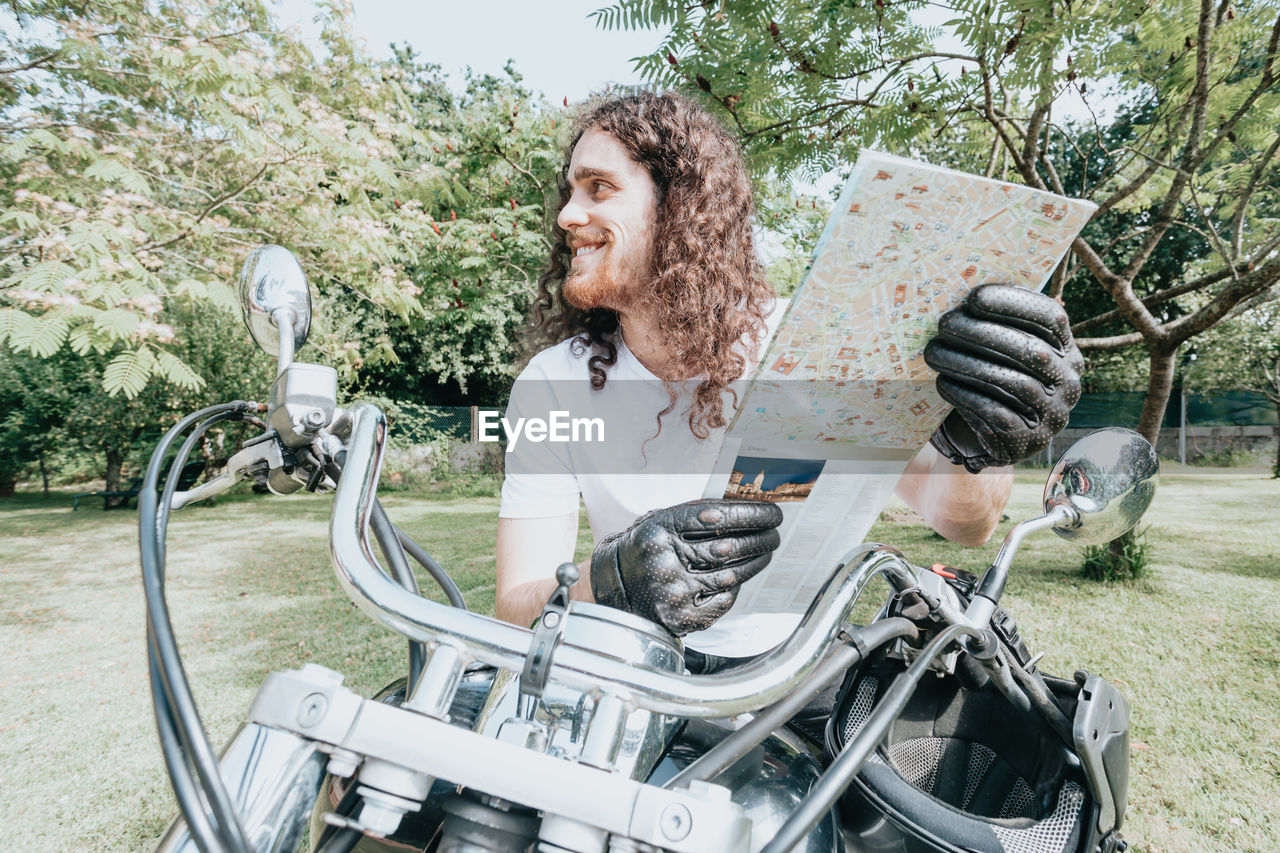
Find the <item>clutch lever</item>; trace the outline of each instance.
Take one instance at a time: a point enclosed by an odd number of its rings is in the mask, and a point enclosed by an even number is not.
[[[557,586],[544,607],[533,631],[533,635],[519,682],[519,694],[525,719],[531,719],[537,700],[541,698],[546,686],[555,652],[562,640],[569,613],[571,587],[579,580],[579,570],[573,562],[565,562],[558,567],[556,573]]]

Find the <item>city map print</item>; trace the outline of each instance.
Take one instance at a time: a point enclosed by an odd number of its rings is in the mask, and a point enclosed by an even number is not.
[[[851,442],[863,446],[909,449],[922,447],[950,408],[934,392],[933,373],[923,362],[922,350],[936,330],[938,315],[962,301],[972,286],[993,281],[1041,288],[1094,210],[1093,204],[870,151],[863,151],[811,260],[807,276],[795,294],[741,406],[733,428],[748,436],[786,440]]]

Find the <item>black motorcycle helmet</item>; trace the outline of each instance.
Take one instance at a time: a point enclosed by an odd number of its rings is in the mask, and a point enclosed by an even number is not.
[[[1032,711],[1018,710],[990,684],[980,689],[966,689],[955,676],[926,675],[901,715],[841,798],[840,811],[850,849],[902,853],[1089,853],[1124,849],[1116,833],[1098,833],[1098,805],[1077,754]],[[827,749],[833,756],[861,730],[902,663],[881,657],[847,674],[827,730]],[[1074,709],[1078,684],[1049,678],[1050,686],[1070,716]]]

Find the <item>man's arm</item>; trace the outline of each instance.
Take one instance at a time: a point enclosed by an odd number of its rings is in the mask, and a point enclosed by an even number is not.
[[[984,544],[995,530],[1012,489],[1013,473],[1010,467],[988,468],[976,474],[969,473],[964,467],[951,463],[930,444],[926,444],[909,465],[896,486],[895,493],[923,517],[941,536],[965,545],[975,546]]]
[[[495,610],[497,618],[524,627],[529,626],[539,615],[557,585],[554,575],[559,565],[573,559],[578,530],[578,512],[542,518],[500,518],[497,530]],[[579,563],[580,579],[571,590],[571,598],[592,603],[590,580],[590,558]]]

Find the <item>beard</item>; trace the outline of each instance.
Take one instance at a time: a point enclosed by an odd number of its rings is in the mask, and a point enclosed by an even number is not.
[[[602,308],[620,312],[628,309],[639,296],[649,272],[649,252],[646,246],[642,252],[634,250],[624,253],[614,242],[605,242],[590,260],[576,268],[571,264],[569,273],[562,286],[562,293],[567,303],[580,310]]]

